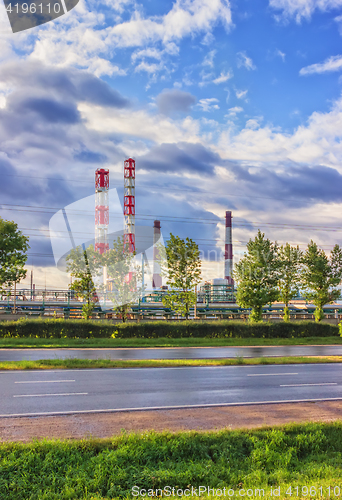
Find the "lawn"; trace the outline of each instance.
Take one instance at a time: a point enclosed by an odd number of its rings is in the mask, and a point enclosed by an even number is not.
[[[295,357],[273,357],[245,358],[239,356],[235,358],[217,359],[164,359],[156,360],[138,360],[82,359],[75,358],[65,359],[52,359],[32,361],[31,360],[0,362],[0,370],[11,370],[64,369],[81,369],[116,368],[151,368],[195,366],[225,366],[248,365],[269,365],[292,364],[334,363],[342,363],[342,356],[321,356],[311,357],[307,356]]]
[[[214,489],[209,498],[231,497],[266,498],[339,498],[342,492],[341,481],[342,455],[342,422],[329,423],[315,423],[249,430],[206,432],[196,432],[125,434],[105,440],[57,441],[37,441],[28,444],[0,443],[0,498],[4,500],[32,500],[107,499],[142,498],[138,492],[162,497],[183,498],[195,491],[194,497],[206,497],[199,494],[199,487]]]

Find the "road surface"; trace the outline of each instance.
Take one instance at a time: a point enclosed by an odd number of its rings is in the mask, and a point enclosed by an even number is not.
[[[200,347],[178,348],[116,348],[108,349],[104,348],[94,349],[89,348],[75,349],[0,349],[0,361],[10,361],[33,360],[52,359],[56,358],[63,359],[69,358],[92,359],[133,360],[152,359],[204,359],[233,358],[241,356],[246,358],[257,357],[302,356],[335,356],[342,355],[342,345],[300,346],[291,346],[234,347]]]
[[[74,370],[0,371],[0,416],[25,416],[116,411],[202,407],[285,402],[332,400],[342,399],[342,364],[336,364],[268,366],[264,365],[250,366],[158,368]]]

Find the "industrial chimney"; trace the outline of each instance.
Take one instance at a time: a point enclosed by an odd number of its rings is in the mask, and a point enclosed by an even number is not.
[[[153,279],[152,283],[153,289],[162,287],[162,282],[160,264],[160,258],[159,251],[157,247],[157,244],[160,238],[161,232],[161,224],[159,220],[154,220],[153,247]]]
[[[103,169],[97,169],[95,173],[95,250],[101,254],[105,253],[109,247],[107,238],[108,233],[109,215],[108,199],[109,179],[109,170]]]
[[[136,247],[135,246],[135,160],[131,158],[124,161],[124,223],[125,223],[123,239],[124,247],[130,253],[135,254]]]
[[[232,211],[226,211],[225,216],[225,223],[226,221],[225,228],[225,267],[224,271],[225,279],[227,279],[229,285],[234,285],[233,276],[233,261],[232,238]]]

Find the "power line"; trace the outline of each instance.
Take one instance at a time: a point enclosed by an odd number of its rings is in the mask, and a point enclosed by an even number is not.
[[[291,198],[288,197],[284,198],[277,197],[255,196],[248,194],[225,193],[225,196],[232,197],[236,197],[252,199],[259,199],[281,201],[297,201],[303,203],[309,203],[313,201],[311,199]],[[30,175],[31,176],[9,174],[5,174],[2,176],[21,178],[40,179],[45,180],[49,180],[68,183],[73,182],[78,184],[80,183],[89,185],[93,185],[93,181],[88,181],[84,180],[66,179],[43,177]],[[154,189],[158,192],[162,190],[181,192],[194,192],[194,190],[190,188],[185,189],[168,187],[148,184],[149,185],[142,184],[141,187],[143,188],[147,187],[150,191]],[[217,195],[217,191],[212,191],[200,189],[200,193],[206,193],[210,194]],[[257,168],[261,169],[262,168],[266,168],[258,166]]]
[[[216,218],[190,217],[165,215],[147,214],[142,213],[142,214],[135,216],[143,220],[148,220],[153,218],[157,218],[165,220],[178,220],[183,222],[188,221],[198,221],[201,223],[206,222],[204,223],[210,222],[214,224],[223,223],[223,219]],[[292,228],[296,227],[300,228],[304,227],[313,228],[321,228],[325,230],[327,226],[305,224],[280,223],[256,221],[249,221],[244,219],[234,218],[234,226],[247,226],[251,224],[256,225],[283,227]],[[13,208],[6,208],[5,210],[29,211],[43,213],[50,213],[51,209],[55,213],[64,208],[62,207],[57,207],[35,206],[29,205],[7,204],[1,204],[2,207],[15,207]],[[68,215],[88,215],[94,218],[94,210],[72,210],[68,209]],[[109,212],[112,217],[117,218],[123,218],[123,212]],[[329,229],[342,229],[342,226],[333,227],[333,226]],[[26,210],[28,209],[35,209],[33,210]]]

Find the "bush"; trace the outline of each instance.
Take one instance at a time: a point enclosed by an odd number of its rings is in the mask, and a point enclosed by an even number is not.
[[[126,323],[114,324],[108,321],[49,319],[22,319],[18,321],[0,321],[0,338],[79,338],[116,338],[120,339],[131,338],[186,338],[190,337],[197,338],[294,338],[339,336],[339,330],[338,326],[322,323],[315,323],[311,321],[248,324],[237,321],[204,321],[200,322],[186,321],[156,321],[136,323]]]

